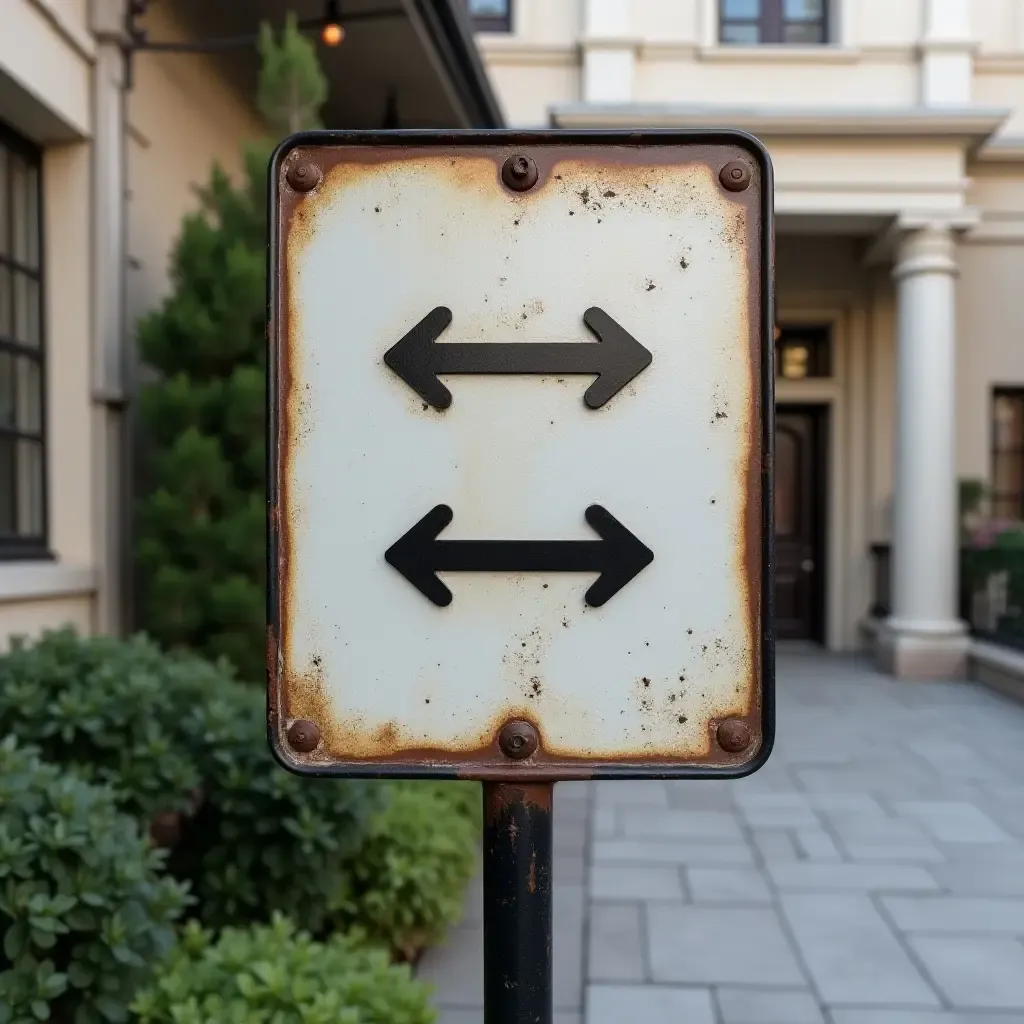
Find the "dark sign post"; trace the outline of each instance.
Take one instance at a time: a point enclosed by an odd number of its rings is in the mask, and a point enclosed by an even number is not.
[[[270,427],[268,719],[271,748],[283,766],[305,775],[474,779],[484,786],[485,1024],[550,1024],[552,1012],[552,795],[557,780],[739,777],[765,763],[773,739],[772,532],[772,168],[763,147],[742,132],[637,132],[323,132],[291,137],[278,148],[270,169],[269,419]]]

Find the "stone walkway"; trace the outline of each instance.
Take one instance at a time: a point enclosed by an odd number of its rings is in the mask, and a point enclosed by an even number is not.
[[[733,782],[560,784],[555,791],[555,1024],[1024,1024],[1024,708],[972,684],[897,683],[875,674],[863,660],[791,654],[779,659],[778,741],[768,766],[750,778]],[[463,922],[422,964],[421,975],[435,984],[441,1024],[481,1024],[482,927],[478,884]]]

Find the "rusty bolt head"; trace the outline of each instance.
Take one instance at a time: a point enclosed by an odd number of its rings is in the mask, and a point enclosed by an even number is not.
[[[538,171],[535,161],[530,157],[523,154],[514,154],[505,161],[502,168],[502,179],[505,185],[515,191],[527,191],[535,185],[538,179]]]
[[[738,192],[745,190],[750,183],[752,175],[750,166],[743,161],[735,160],[726,164],[721,170],[719,176],[720,183],[727,191]]]
[[[287,180],[292,189],[298,192],[308,192],[320,184],[322,177],[320,167],[309,161],[299,161],[292,165],[287,172]]]
[[[513,721],[506,724],[500,731],[498,741],[501,751],[508,757],[514,759],[523,759],[532,755],[538,748],[538,735],[535,728],[529,722],[519,721]]]
[[[724,750],[731,753],[740,753],[750,745],[751,739],[751,730],[745,722],[735,719],[729,719],[719,724],[717,731],[717,738],[719,746]]]
[[[296,720],[288,727],[287,738],[290,746],[298,752],[305,753],[311,752],[317,747],[320,741],[320,731],[316,724],[307,720]]]

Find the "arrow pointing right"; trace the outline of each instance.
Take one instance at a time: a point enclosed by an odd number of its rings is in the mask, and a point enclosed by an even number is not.
[[[452,322],[452,312],[441,305],[429,313],[383,356],[385,363],[423,399],[440,411],[448,408],[452,400],[452,394],[437,377],[446,374],[596,374],[597,378],[584,393],[584,402],[591,409],[598,409],[652,363],[652,354],[599,307],[590,307],[583,315],[584,322],[599,341],[579,343],[438,343],[439,338]]]

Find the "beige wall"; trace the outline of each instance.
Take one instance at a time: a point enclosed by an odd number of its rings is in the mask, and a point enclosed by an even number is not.
[[[43,174],[49,521],[53,562],[0,562],[0,650],[10,634],[31,633],[70,622],[86,633],[95,627],[95,590],[99,577],[95,516],[97,488],[101,487],[96,460],[97,421],[92,382],[93,338],[91,282],[93,195],[91,129],[91,92],[95,47],[88,33],[86,0],[0,0],[0,119],[43,146]],[[240,169],[239,144],[259,133],[259,123],[247,98],[237,94],[209,57],[142,54],[135,60],[135,86],[129,102],[129,269],[126,276],[129,326],[167,292],[167,258],[185,212],[197,207],[196,186],[206,183],[215,159],[233,174]],[[180,38],[180,29],[167,15],[167,3],[154,4],[149,28],[159,38]]]

